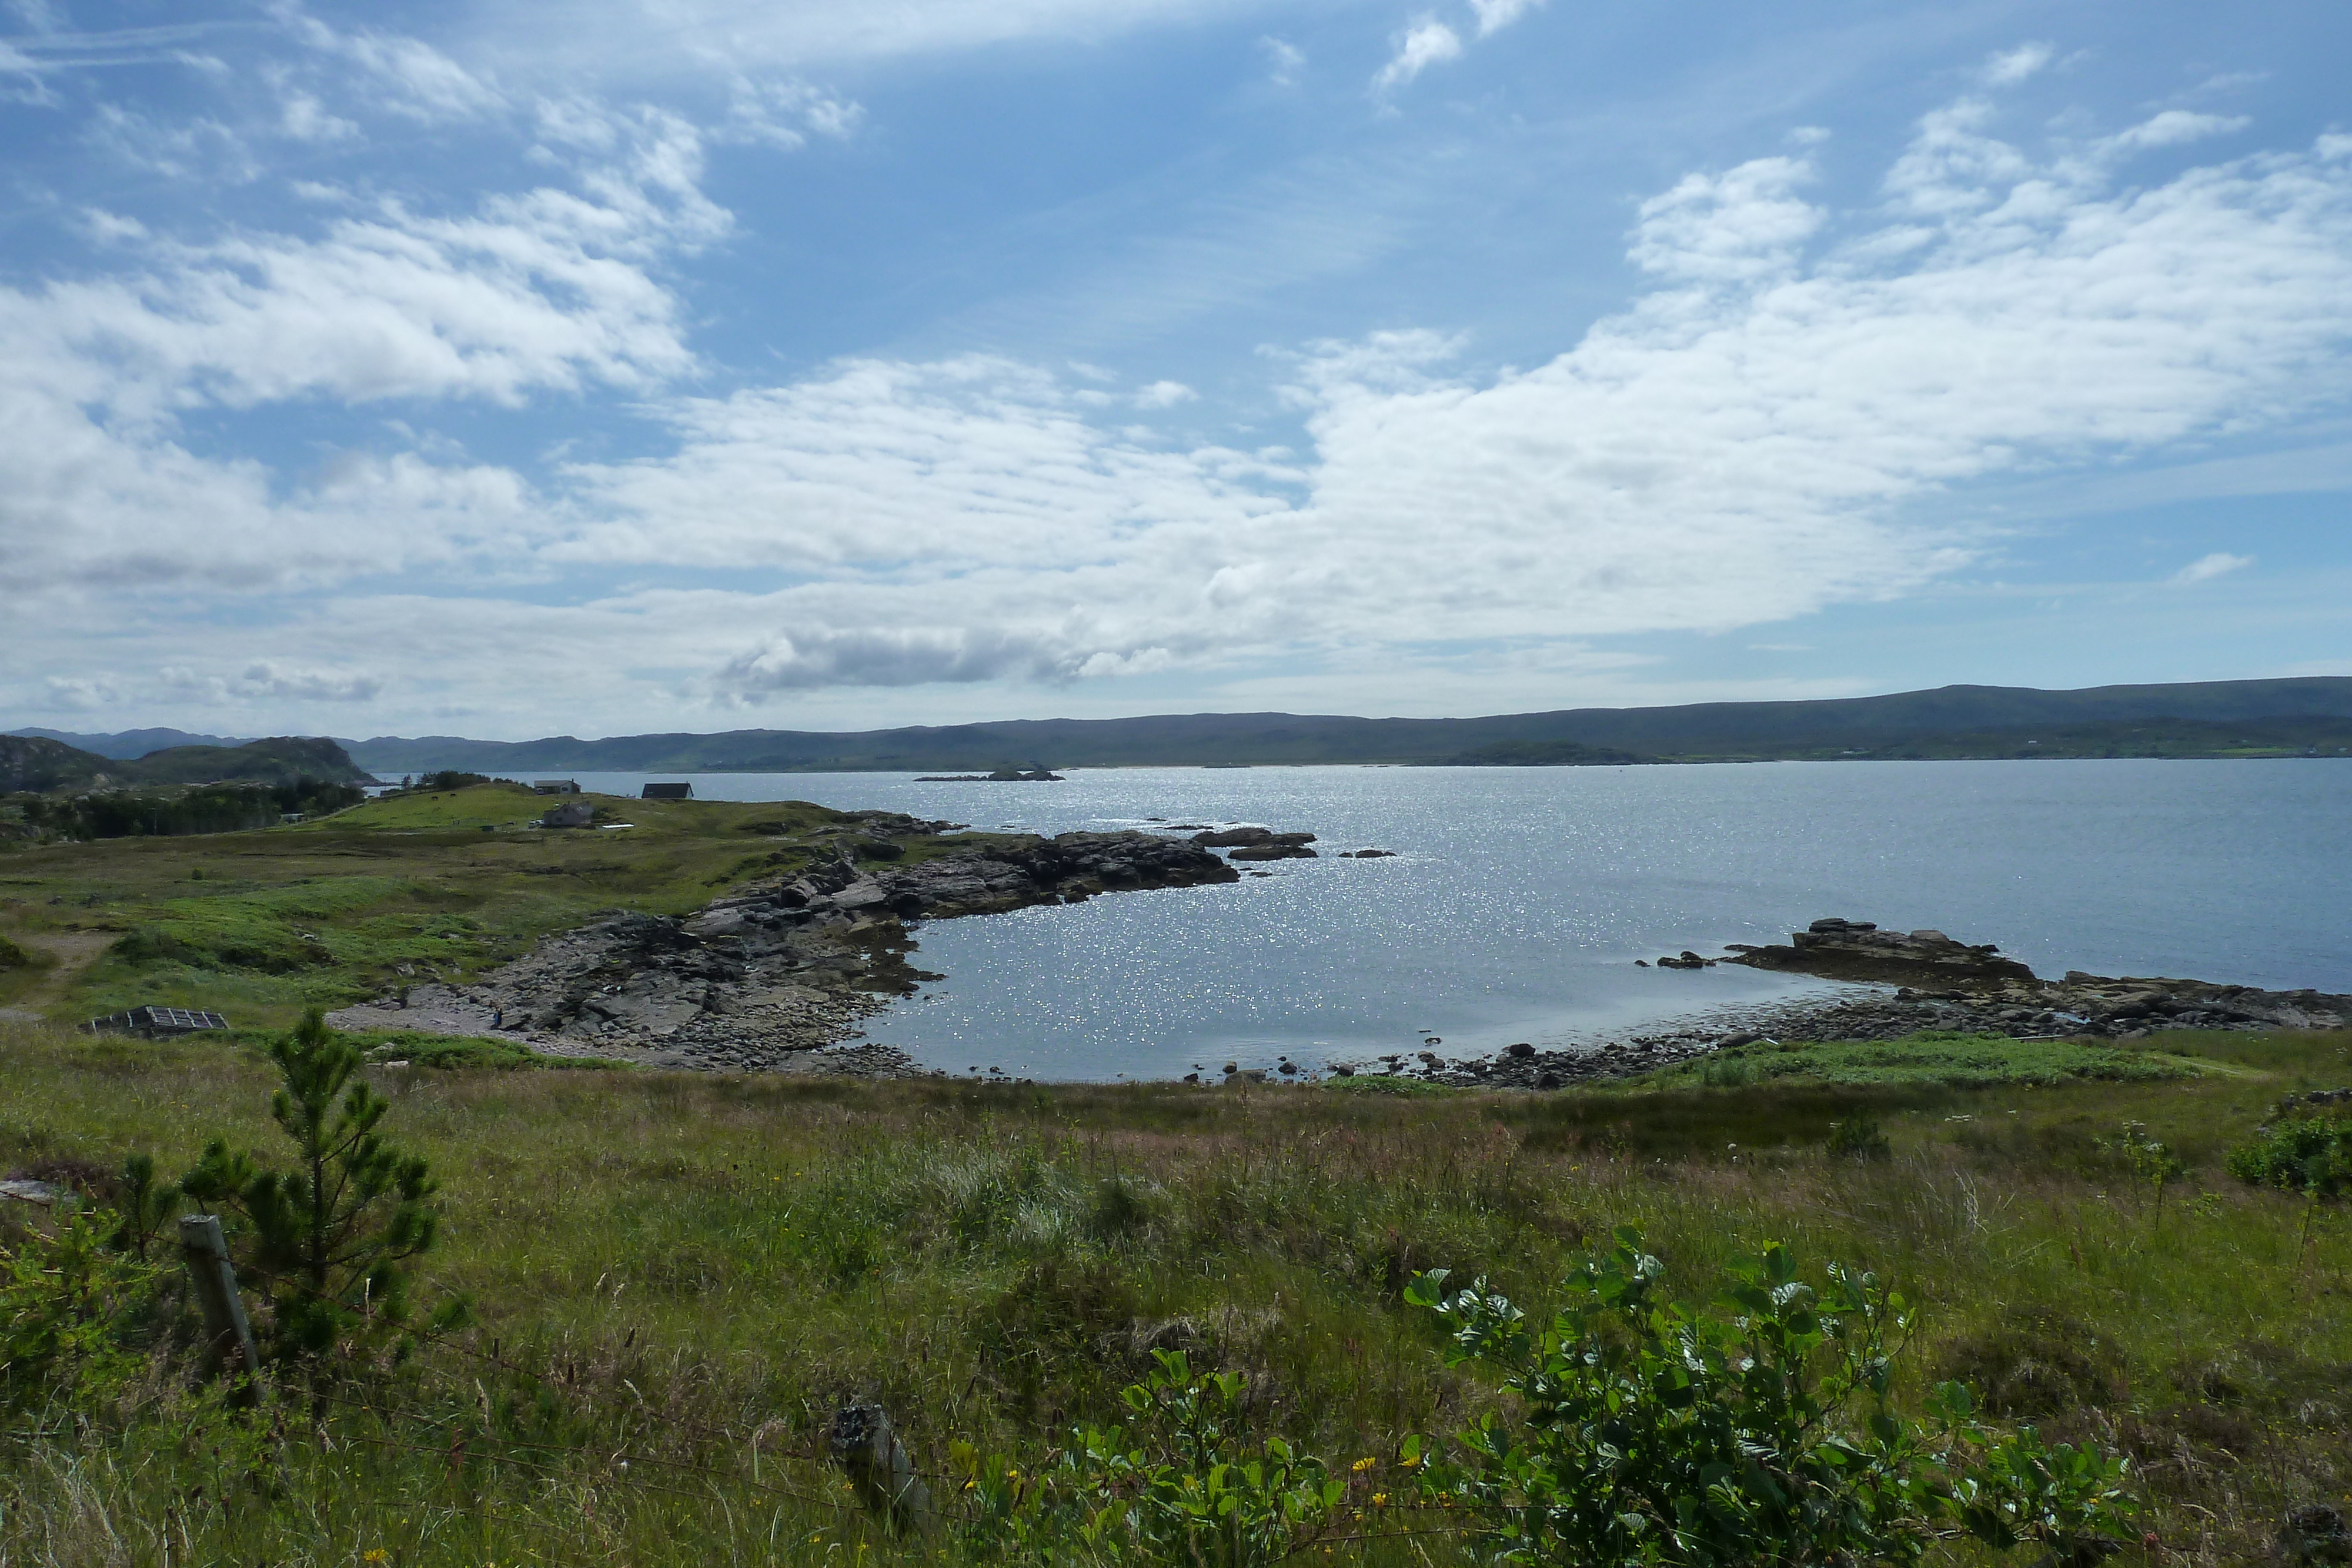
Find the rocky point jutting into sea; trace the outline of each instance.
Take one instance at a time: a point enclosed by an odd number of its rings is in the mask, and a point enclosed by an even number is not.
[[[627,912],[543,940],[528,955],[466,985],[423,984],[331,1015],[336,1028],[506,1038],[549,1054],[616,1058],[657,1066],[713,1070],[818,1071],[884,1077],[909,1070],[904,1054],[876,1044],[841,1047],[863,1019],[928,976],[906,964],[908,922],[1082,900],[1103,893],[1235,882],[1241,874],[1202,844],[1145,832],[1071,833],[999,843],[905,866],[891,865],[900,840],[947,831],[954,825],[887,812],[860,812],[858,838],[837,842],[835,859],[794,877],[742,886],[687,919]]]
[[[1546,1051],[1518,1044],[1490,1059],[1448,1061],[1433,1051],[1382,1059],[1382,1067],[1443,1083],[1545,1089],[1647,1070],[1715,1051],[1767,1040],[1789,1042],[1899,1039],[1930,1030],[2019,1037],[2139,1040],[2157,1029],[2340,1029],[2352,1019],[2352,997],[2306,989],[2283,991],[2170,977],[2108,977],[2071,970],[2060,980],[2044,979],[1990,944],[1968,945],[1936,930],[1881,931],[1874,923],[1824,916],[1781,946],[1731,945],[1718,959],[1686,950],[1656,960],[1665,970],[1700,968],[1722,963],[1814,976],[1853,986],[1831,997],[1713,1012],[1702,1026],[1644,1033],[1579,1050]]]

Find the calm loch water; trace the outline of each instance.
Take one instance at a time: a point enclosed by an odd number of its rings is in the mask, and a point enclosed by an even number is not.
[[[2352,992],[2352,761],[1874,763],[1510,769],[1314,768],[1091,770],[1054,784],[923,784],[904,774],[582,774],[585,788],[634,795],[646,777],[691,777],[701,799],[805,800],[1042,832],[1248,821],[1318,832],[1326,859],[1270,863],[1235,885],[1131,894],[923,926],[917,963],[948,977],[873,1020],[866,1033],[939,1068],[1057,1079],[1162,1078],[1202,1067],[1357,1060],[1443,1038],[1444,1052],[1485,1052],[1518,1040],[1550,1045],[1801,992],[1811,985],[1727,967],[1696,973],[1634,968],[1634,958],[1770,939],[1825,914],[1993,942],[2047,975],[2071,968]],[[1395,859],[1339,860],[1328,852],[1365,846],[1397,851]]]

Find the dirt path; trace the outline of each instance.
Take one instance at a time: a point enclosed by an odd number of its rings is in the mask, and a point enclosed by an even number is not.
[[[21,947],[47,956],[53,962],[46,974],[12,1006],[0,1008],[0,1020],[43,1022],[43,1009],[60,1001],[78,975],[94,963],[118,937],[117,933],[100,932],[25,933],[11,938]]]

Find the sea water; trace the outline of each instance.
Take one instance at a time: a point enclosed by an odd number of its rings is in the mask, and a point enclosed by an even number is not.
[[[1265,862],[1238,883],[1150,892],[922,925],[914,963],[946,977],[871,1020],[866,1033],[934,1068],[1050,1079],[1167,1078],[1195,1069],[1365,1060],[1440,1040],[1444,1055],[1485,1054],[1522,1040],[1549,1050],[1821,989],[1816,983],[1726,966],[1695,972],[1636,967],[1635,959],[1776,940],[1824,915],[1992,943],[2040,971],[2165,976],[2352,992],[2352,760],[1813,763],[1534,768],[1318,768],[1087,769],[1053,783],[923,783],[906,774],[580,774],[585,789],[634,796],[646,778],[690,778],[699,799],[813,800],[1041,833],[1244,822],[1318,833],[1321,859]],[[1336,859],[1362,846],[1395,851],[1394,859]]]

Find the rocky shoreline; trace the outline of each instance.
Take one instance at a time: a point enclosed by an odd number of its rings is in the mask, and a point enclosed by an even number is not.
[[[526,956],[465,985],[423,984],[329,1015],[336,1028],[503,1039],[548,1055],[622,1060],[654,1067],[885,1078],[926,1075],[903,1051],[856,1039],[861,1022],[931,976],[907,962],[920,921],[1079,901],[1102,894],[1236,882],[1244,873],[1229,862],[1316,857],[1314,834],[1172,823],[1154,831],[976,840],[970,849],[908,861],[908,843],[954,828],[894,813],[858,812],[826,860],[800,873],[740,887],[687,918],[625,912],[542,940]],[[1718,1010],[1638,1033],[1545,1051],[1525,1041],[1486,1057],[1444,1057],[1434,1048],[1329,1067],[1335,1076],[1387,1073],[1438,1084],[1541,1091],[1646,1072],[1720,1049],[1750,1043],[1898,1039],[1925,1030],[2128,1040],[2159,1029],[2334,1029],[2352,1023],[2352,997],[2160,977],[2108,977],[2077,972],[2046,980],[1990,944],[1966,945],[1935,930],[1885,931],[1871,923],[1829,916],[1776,946],[1731,945],[1715,958],[1687,950],[1654,961],[1665,971],[1733,964],[1838,982],[1832,995]],[[1268,1075],[1234,1065],[1223,1082],[1254,1082]],[[1284,1076],[1313,1077],[1311,1067],[1284,1061]]]
[[[1724,963],[1813,976],[1852,987],[1830,997],[1717,1010],[1697,1023],[1549,1052],[1518,1043],[1490,1058],[1448,1060],[1433,1051],[1383,1057],[1377,1069],[1434,1083],[1541,1090],[1646,1072],[1719,1049],[1765,1040],[1790,1042],[1899,1039],[1930,1030],[2005,1035],[2019,1039],[2137,1040],[2159,1029],[2236,1030],[2341,1029],[2352,1023],[2352,996],[2302,990],[2284,991],[2171,977],[2109,977],[2071,970],[2062,980],[2042,979],[1991,945],[1964,945],[1938,931],[1882,932],[1872,923],[1832,917],[1816,921],[1783,946],[1733,946],[1713,960],[1688,950],[1656,962],[1664,968],[1692,968]]]
[[[1149,832],[1084,833],[977,841],[971,850],[903,863],[907,841],[952,827],[892,813],[860,813],[858,834],[836,841],[834,858],[795,876],[742,886],[687,918],[627,912],[541,940],[530,953],[466,985],[421,984],[329,1016],[339,1030],[405,1031],[507,1040],[549,1055],[624,1060],[649,1066],[719,1071],[814,1072],[866,1077],[904,1076],[919,1071],[903,1053],[878,1044],[843,1044],[862,1020],[930,977],[907,964],[910,925],[924,920],[1081,901],[1105,893],[1236,882],[1241,874],[1204,846]]]

